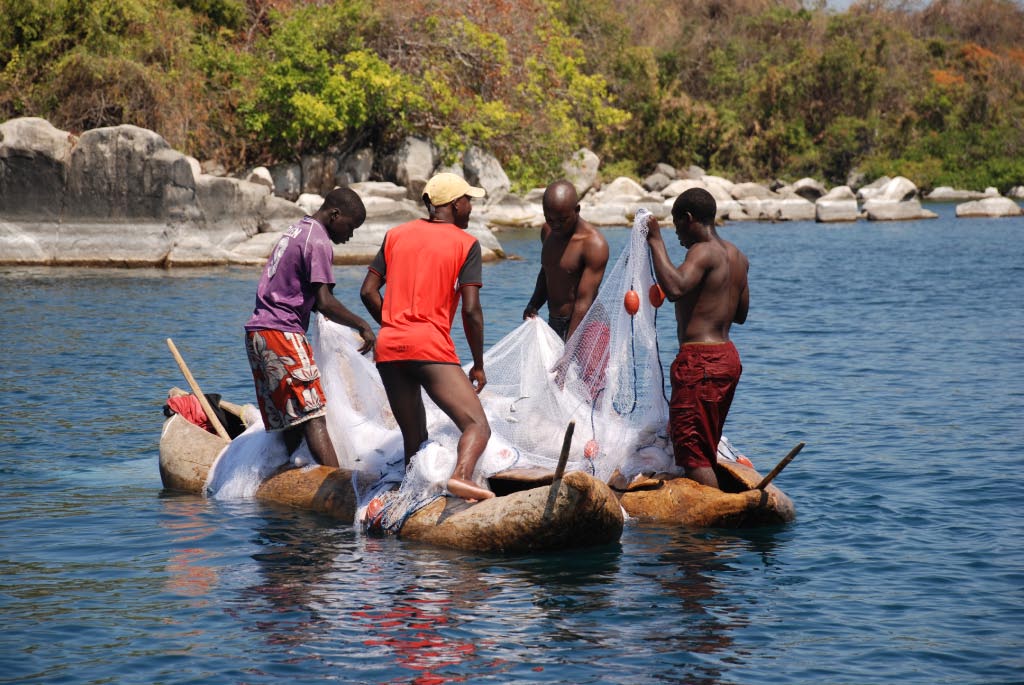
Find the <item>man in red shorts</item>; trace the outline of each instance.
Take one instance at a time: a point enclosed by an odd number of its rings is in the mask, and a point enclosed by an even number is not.
[[[462,433],[457,449],[457,464],[447,483],[448,492],[471,501],[493,497],[493,493],[472,482],[473,470],[490,437],[490,426],[477,395],[487,382],[483,366],[483,316],[478,293],[482,285],[480,242],[466,232],[471,211],[471,197],[483,197],[484,189],[473,187],[456,174],[442,173],[430,178],[422,194],[430,218],[412,221],[389,230],[366,276],[360,294],[367,311],[381,325],[374,357],[394,416],[402,432],[406,464],[428,438],[422,390],[456,425]],[[462,370],[449,332],[460,298],[463,326],[474,362],[468,377]]]
[[[340,464],[326,424],[326,401],[320,380],[320,373],[305,335],[312,310],[316,310],[332,321],[356,329],[363,340],[360,352],[367,352],[374,346],[375,335],[367,322],[346,308],[332,293],[335,282],[332,270],[333,244],[345,243],[366,218],[365,207],[357,194],[349,188],[336,188],[329,193],[318,211],[293,225],[282,235],[264,269],[258,286],[254,313],[245,326],[247,351],[263,421],[267,432],[283,431],[289,454],[294,453],[304,436],[312,455],[319,464],[336,467]]]
[[[676,463],[685,469],[686,476],[702,484],[718,487],[718,481],[713,468],[716,462],[717,448],[742,369],[738,352],[729,338],[731,323],[745,323],[749,304],[747,276],[749,263],[745,255],[733,244],[721,238],[715,230],[716,206],[714,198],[704,189],[694,188],[684,192],[675,201],[672,213],[678,239],[688,253],[678,269],[671,262],[656,219],[652,216],[648,222],[648,240],[657,280],[669,301],[674,301],[680,350],[671,368],[670,429]]]

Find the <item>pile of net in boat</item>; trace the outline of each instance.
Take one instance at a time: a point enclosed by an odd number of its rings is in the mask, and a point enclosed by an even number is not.
[[[526,320],[485,353],[484,366],[489,381],[480,395],[493,435],[473,474],[479,484],[497,472],[516,467],[556,467],[568,422],[576,422],[566,470],[582,470],[604,481],[627,482],[641,473],[680,473],[674,465],[667,430],[668,410],[655,321],[663,298],[656,285],[646,237],[646,210],[637,213],[627,246],[606,274],[595,302],[565,345],[541,317]],[[397,530],[408,515],[444,493],[446,479],[454,469],[459,432],[449,419],[424,395],[430,439],[405,469],[401,434],[395,422],[379,376],[372,361],[359,353],[356,333],[316,315],[310,334],[328,402],[328,427],[342,467],[373,474],[376,484],[359,492],[361,521],[367,505],[377,496],[371,515],[384,530]],[[225,492],[255,492],[252,476],[273,469],[250,464],[241,470],[251,475],[247,486],[225,488]],[[259,445],[281,462],[280,449]]]

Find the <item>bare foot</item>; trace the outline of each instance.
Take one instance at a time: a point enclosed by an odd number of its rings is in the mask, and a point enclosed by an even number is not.
[[[472,502],[474,501],[492,498],[496,495],[491,491],[480,487],[470,481],[465,479],[452,477],[446,483],[447,490],[452,494]]]

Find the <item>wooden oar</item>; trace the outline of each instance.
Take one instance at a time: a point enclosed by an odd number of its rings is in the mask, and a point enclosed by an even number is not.
[[[549,495],[545,511],[545,517],[550,516],[555,502],[567,462],[575,426],[575,421],[570,421],[568,425],[565,433],[558,463],[555,472],[553,480],[549,490]]]
[[[196,397],[218,435],[228,441],[232,440],[226,430],[217,417],[212,407],[198,385],[172,340],[169,337],[166,341],[169,348],[193,393]]]
[[[772,470],[754,489],[764,490],[768,485],[797,455],[805,446],[805,442],[799,442]]]

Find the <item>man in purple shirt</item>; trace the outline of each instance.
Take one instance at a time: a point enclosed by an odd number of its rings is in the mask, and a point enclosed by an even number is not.
[[[376,337],[367,322],[344,306],[333,294],[333,244],[340,244],[349,240],[366,218],[365,207],[357,194],[349,188],[336,188],[329,193],[319,210],[290,227],[278,242],[264,269],[259,283],[253,315],[245,326],[247,351],[263,421],[267,431],[283,431],[289,454],[293,453],[305,438],[314,459],[321,464],[338,467],[337,454],[327,430],[326,403],[318,369],[305,335],[312,310],[316,310],[330,320],[357,330],[364,341],[359,352],[371,351]]]

